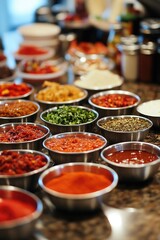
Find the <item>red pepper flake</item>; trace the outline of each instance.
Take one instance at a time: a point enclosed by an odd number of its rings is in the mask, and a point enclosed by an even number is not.
[[[18,125],[10,128],[9,130],[5,132],[1,132],[0,135],[0,142],[24,142],[32,140],[38,139],[44,136],[45,133],[36,126],[34,125],[21,124],[23,125]]]
[[[128,95],[122,94],[109,94],[107,95],[100,96],[93,98],[92,97],[92,102],[97,105],[102,107],[111,108],[125,107],[133,105],[137,102],[137,99],[134,97]]]
[[[0,174],[3,175],[14,175],[27,173],[38,169],[41,168],[46,165],[47,162],[45,157],[43,155],[30,153],[20,153],[20,152],[4,150],[0,155]]]

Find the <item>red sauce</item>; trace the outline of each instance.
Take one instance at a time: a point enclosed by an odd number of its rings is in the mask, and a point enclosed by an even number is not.
[[[36,126],[34,125],[21,124],[19,125],[14,126],[16,127],[11,127],[8,131],[0,133],[0,142],[24,142],[32,140],[38,139],[44,136],[45,133]]]
[[[28,203],[23,201],[23,202],[19,200],[15,199],[10,199],[0,198],[0,223],[2,223],[6,221],[9,221],[17,219],[22,218],[31,214],[35,211],[35,207]]]
[[[93,98],[92,97],[92,102],[97,105],[104,107],[110,108],[125,107],[130,106],[136,103],[137,101],[138,100],[134,97],[128,95],[122,94],[110,94],[106,95],[100,96]]]
[[[123,151],[115,152],[104,156],[112,162],[123,164],[143,164],[152,162],[158,159],[158,156],[155,154],[150,153],[146,151],[134,150],[125,150]]]
[[[36,46],[26,45],[22,46],[21,46],[19,50],[17,52],[18,54],[25,55],[40,55],[48,53],[46,52],[48,51],[44,49]]]
[[[4,150],[0,155],[0,174],[3,175],[15,175],[22,174],[33,171],[37,169],[41,168],[46,165],[46,160],[44,156],[38,154],[28,153],[21,153],[14,151],[10,151]]]
[[[84,194],[93,192],[98,191],[107,187],[110,185],[111,185],[112,181],[109,176],[95,173],[87,172],[67,172],[69,173],[64,173],[61,175],[52,179],[45,184],[46,186],[47,187],[58,192],[69,194]]]
[[[30,92],[31,91],[31,87],[24,83],[17,84],[15,83],[3,83],[5,84],[0,84],[0,97],[16,97],[24,95]]]
[[[53,138],[49,139],[46,143],[46,145],[49,149],[58,151],[63,152],[82,152],[96,149],[100,147],[104,144],[104,140],[100,139],[102,138],[91,136],[78,136],[74,135],[76,136],[67,136],[60,138]]]

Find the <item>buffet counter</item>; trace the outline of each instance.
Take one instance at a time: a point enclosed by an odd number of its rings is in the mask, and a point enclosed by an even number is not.
[[[54,207],[45,196],[43,192],[39,189],[35,192],[44,203],[44,211],[30,239],[31,240],[81,240],[79,239],[88,240],[156,240],[160,239],[160,170],[154,177],[154,178],[142,183],[131,184],[118,183],[117,187],[108,195],[107,201],[103,203],[102,208],[96,211],[83,213],[79,212],[70,212],[60,211],[54,208]],[[160,85],[127,82],[122,85],[121,89],[130,91],[140,96],[142,102],[154,99],[160,99]],[[160,147],[160,129],[158,130],[152,129],[144,140]],[[107,164],[99,158],[98,163]],[[69,81],[71,83],[73,79],[73,75]],[[7,44],[13,41],[8,41],[5,47],[7,48]]]
[[[50,240],[54,239],[59,240],[70,239],[77,240],[81,239],[88,240],[140,240],[144,239],[147,240],[155,240],[160,238],[160,199],[159,195],[160,187],[160,170],[153,178],[143,183],[129,184],[119,183],[117,187],[110,193],[107,201],[103,204],[102,209],[92,212],[82,213],[58,211],[50,203],[40,190],[37,193],[44,203],[45,208],[41,219],[36,227],[36,231],[33,235],[32,239],[43,240]],[[121,89],[131,91],[137,94],[141,97],[141,101],[146,101],[160,98],[160,86],[151,84],[147,85],[142,83],[135,83],[125,82]],[[154,130],[153,128],[145,139],[146,142],[149,142],[160,146],[160,134],[159,130]],[[98,163],[107,164],[99,159]]]

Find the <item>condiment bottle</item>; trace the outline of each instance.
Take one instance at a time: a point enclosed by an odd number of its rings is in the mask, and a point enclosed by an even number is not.
[[[149,18],[144,20],[140,23],[140,34],[142,38],[142,43],[146,43],[150,41],[156,43],[158,38],[160,34],[160,19]]]
[[[154,72],[155,56],[155,52],[156,48],[154,43],[153,42],[149,42],[147,43],[143,43],[140,47],[139,64],[139,81],[144,82],[152,82],[154,78]]]
[[[121,59],[121,68],[122,74],[125,79],[125,80],[132,81],[137,81],[138,79],[138,71],[139,53],[139,45],[135,44],[131,44],[133,45],[122,45],[121,50],[122,48]]]

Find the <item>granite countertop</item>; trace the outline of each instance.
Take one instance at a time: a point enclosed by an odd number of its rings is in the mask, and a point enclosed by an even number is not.
[[[129,184],[119,183],[117,187],[110,193],[107,200],[103,204],[102,209],[93,212],[83,213],[66,212],[57,210],[51,205],[49,204],[47,199],[41,191],[37,191],[37,193],[44,203],[44,211],[40,220],[36,226],[36,230],[32,239],[41,240],[81,240],[79,239],[88,240],[156,240],[160,239],[160,169],[153,178],[143,183]],[[128,83],[123,84],[122,89],[131,91],[138,94],[141,98],[142,102],[154,99],[160,98],[160,85],[138,83]],[[160,146],[160,130],[152,129],[144,140],[147,142],[153,143]],[[101,160],[99,160],[100,163],[107,164]]]

